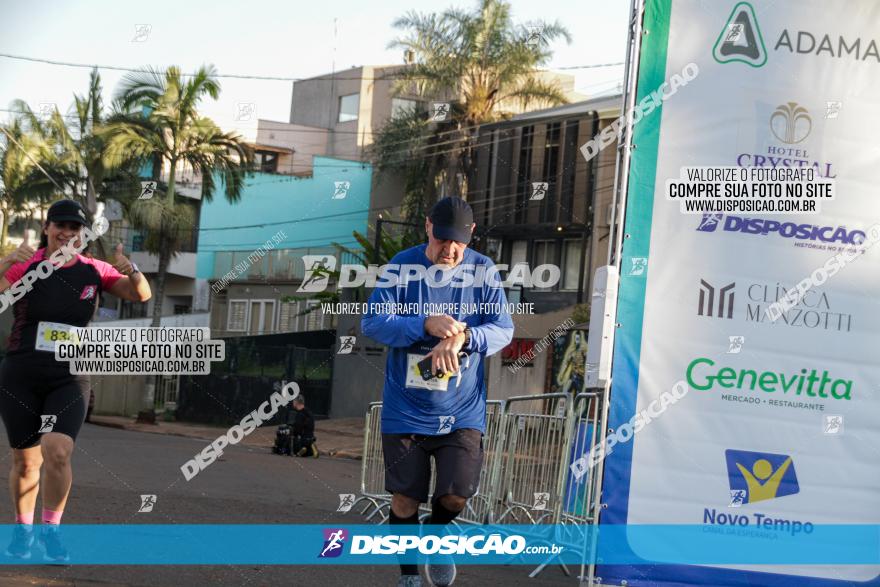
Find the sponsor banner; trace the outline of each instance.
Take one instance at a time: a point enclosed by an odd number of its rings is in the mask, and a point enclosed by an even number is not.
[[[880,344],[880,313],[875,310],[879,293],[880,247],[870,247],[870,228],[880,220],[876,188],[880,183],[876,138],[880,132],[880,4],[872,0],[853,0],[835,8],[819,0],[716,1],[690,0],[646,0],[637,100],[686,63],[696,63],[701,74],[634,127],[625,228],[622,267],[639,262],[646,270],[621,274],[609,428],[617,430],[681,379],[691,388],[686,397],[605,459],[602,524],[701,525],[709,535],[723,527],[763,528],[765,523],[794,528],[880,523],[879,454],[880,369],[875,350]],[[637,585],[698,584],[721,586],[746,584],[808,586],[858,584],[880,585],[880,565],[862,562],[845,565],[821,560],[750,562],[718,560],[674,567],[652,566],[656,551],[645,541],[630,540],[628,548],[635,567],[606,562],[596,571],[604,583]],[[689,215],[668,194],[667,182],[680,180],[682,169],[774,169],[811,170],[816,181],[834,182],[834,194],[814,213],[747,213],[731,210]],[[807,292],[777,317],[767,309],[838,252],[855,259]],[[840,549],[859,549],[857,536],[841,536]]]
[[[159,565],[338,565],[342,564],[373,565],[423,564],[434,556],[461,565],[537,565],[552,560],[558,563],[576,565],[593,560],[586,557],[596,529],[591,526],[553,525],[482,525],[457,528],[432,526],[344,525],[169,524],[91,525],[65,524],[60,530],[60,540],[70,551],[70,564]],[[880,527],[874,525],[814,526],[752,513],[706,510],[706,524],[691,525],[604,526],[598,529],[599,549],[594,556],[610,564],[625,564],[639,561],[624,545],[635,544],[661,565],[700,564],[777,564],[781,563],[862,564],[880,562]],[[143,495],[141,512],[158,511],[155,496]],[[0,556],[0,564],[21,565],[21,559]],[[0,535],[12,536],[15,525],[0,525]],[[43,557],[38,555],[37,546],[27,564],[41,564]],[[294,542],[298,548],[278,548]],[[853,542],[852,549],[839,546]]]

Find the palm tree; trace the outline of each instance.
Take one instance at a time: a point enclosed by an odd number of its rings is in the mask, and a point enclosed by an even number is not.
[[[41,173],[34,178],[36,185],[46,192],[45,197],[37,200],[38,207],[44,209],[50,198],[58,195],[58,189],[82,203],[92,216],[96,213],[98,202],[113,198],[125,204],[137,196],[138,181],[137,170],[143,163],[130,156],[111,167],[105,163],[106,143],[99,129],[105,123],[100,76],[96,68],[91,71],[88,92],[84,95],[74,94],[73,114],[69,116],[62,115],[56,107],[44,118],[35,114],[26,102],[19,100],[14,102],[17,118],[28,130],[31,141],[42,146],[39,155],[39,163],[52,179]],[[105,247],[102,238],[96,242],[99,256],[104,257]],[[111,113],[111,118],[118,117],[118,113]],[[75,120],[68,124],[68,119]]]
[[[153,327],[160,325],[167,271],[170,261],[183,243],[191,237],[196,220],[194,207],[177,196],[175,188],[177,175],[182,169],[190,169],[200,174],[202,181],[202,200],[212,200],[218,177],[228,201],[234,203],[240,200],[246,175],[252,160],[251,151],[237,133],[225,133],[209,118],[200,116],[197,107],[206,96],[217,99],[220,89],[213,66],[204,66],[191,76],[183,75],[178,67],[170,67],[164,72],[150,70],[126,75],[116,94],[117,105],[122,114],[108,122],[100,133],[107,140],[104,165],[115,166],[130,157],[153,162],[153,174],[156,178],[167,164],[167,179],[160,193],[163,197],[136,201],[131,205],[130,216],[134,226],[147,232],[144,248],[159,257],[152,320]]]
[[[5,248],[7,244],[9,224],[14,213],[23,211],[29,201],[48,201],[55,188],[45,177],[37,166],[39,161],[44,161],[50,157],[50,146],[37,135],[27,132],[19,120],[14,119],[10,124],[2,128],[3,141],[0,148],[0,211],[3,217],[0,232],[0,248]]]
[[[513,23],[509,4],[500,0],[481,0],[479,5],[473,12],[454,9],[427,15],[411,12],[393,22],[395,27],[406,31],[405,35],[392,42],[389,48],[402,48],[415,58],[412,65],[395,74],[397,92],[439,101],[446,96],[452,104],[450,115],[440,125],[427,121],[423,113],[412,111],[389,121],[380,133],[373,150],[373,158],[379,172],[394,171],[403,174],[406,180],[405,216],[411,221],[420,221],[423,217],[426,196],[439,189],[442,194],[467,193],[467,177],[471,175],[477,127],[482,124],[508,118],[515,107],[554,106],[568,101],[557,83],[543,79],[537,69],[547,63],[552,55],[549,44],[560,37],[570,43],[570,34],[558,23],[531,22],[526,26]]]

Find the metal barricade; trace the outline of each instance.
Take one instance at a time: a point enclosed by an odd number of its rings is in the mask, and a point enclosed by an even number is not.
[[[473,524],[562,524],[587,526],[594,523],[597,515],[599,467],[589,467],[589,454],[601,436],[603,414],[599,391],[572,395],[565,393],[543,394],[513,397],[506,400],[488,400],[486,407],[486,428],[483,440],[484,458],[478,493],[469,500],[467,506],[454,523]],[[382,402],[370,403],[365,422],[360,496],[353,507],[363,504],[361,514],[378,523],[388,521],[392,496],[384,490],[385,473],[381,429]],[[566,544],[570,548],[584,548],[580,577],[586,577],[587,560],[596,544]],[[551,556],[529,574],[534,577],[557,557]],[[585,457],[576,474],[570,465],[581,457]],[[425,504],[420,508],[423,520],[430,514],[430,508]],[[436,467],[432,466],[431,489],[435,486]],[[563,571],[568,575],[568,569],[562,564]]]
[[[460,522],[474,524],[483,524],[492,518],[492,513],[496,508],[496,503],[493,499],[492,484],[492,472],[495,467],[495,463],[503,458],[504,450],[500,434],[503,424],[505,402],[501,400],[486,400],[486,425],[483,440],[484,458],[479,480],[478,493],[469,499],[466,507],[457,518]]]
[[[361,514],[366,516],[367,522],[378,515],[380,524],[388,518],[387,510],[390,509],[391,497],[385,490],[385,467],[382,447],[381,426],[382,402],[371,402],[365,417],[364,444],[361,471],[360,496],[352,507],[352,509],[363,503]]]
[[[530,524],[558,523],[562,509],[562,495],[568,470],[567,460],[569,448],[570,417],[572,410],[571,395],[564,393],[511,397],[505,403],[505,411],[500,441],[506,452],[493,473],[493,491],[499,492],[501,512],[491,520],[497,523]]]
[[[590,453],[600,437],[601,427],[600,392],[580,393],[575,396],[569,422],[568,445],[570,449],[565,458],[564,465],[567,469],[565,483],[562,489],[563,502],[558,524],[579,525],[583,529],[582,539],[575,543],[560,542],[568,551],[583,552],[578,577],[582,579],[587,576],[586,571],[590,557],[594,551],[596,534],[588,532],[588,527],[594,523],[597,513],[595,499],[598,493],[596,468],[591,467]],[[555,558],[550,556],[544,563],[536,568],[529,576],[534,577],[539,573]]]
[[[597,478],[594,468],[590,466],[590,452],[599,439],[600,397],[598,392],[579,393],[574,399],[571,422],[570,441],[572,462],[583,457],[582,465],[576,467],[580,474],[571,473],[565,487],[565,501],[560,520],[564,524],[590,524],[594,521],[595,513],[593,506],[593,498],[597,490],[595,483]]]

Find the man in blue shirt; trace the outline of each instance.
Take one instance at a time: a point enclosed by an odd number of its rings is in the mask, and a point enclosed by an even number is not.
[[[448,525],[464,508],[468,499],[477,492],[483,458],[482,435],[485,431],[486,389],[484,378],[484,358],[504,348],[513,336],[513,323],[506,307],[506,299],[492,260],[468,248],[475,225],[471,208],[462,198],[447,197],[436,203],[426,221],[427,243],[401,252],[391,260],[372,294],[362,324],[362,333],[390,347],[386,366],[382,418],[383,448],[386,471],[386,489],[393,494],[389,522],[393,524],[418,524],[418,505],[427,501],[431,476],[430,457],[434,456],[437,472],[429,524]],[[428,564],[428,576],[435,585],[450,585],[455,577],[455,565]],[[401,565],[400,586],[417,587],[421,584],[416,565]]]

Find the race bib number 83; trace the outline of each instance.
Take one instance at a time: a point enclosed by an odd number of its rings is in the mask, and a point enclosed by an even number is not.
[[[35,350],[54,352],[57,341],[77,341],[77,337],[72,331],[73,327],[67,324],[47,322],[39,322],[36,336],[35,345]]]

